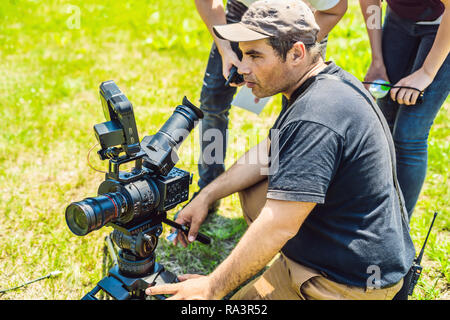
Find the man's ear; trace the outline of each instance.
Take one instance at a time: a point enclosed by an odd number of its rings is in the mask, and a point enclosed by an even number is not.
[[[291,61],[289,61],[295,65],[302,63],[306,57],[306,48],[303,42],[299,41],[297,41],[288,53],[288,56]]]

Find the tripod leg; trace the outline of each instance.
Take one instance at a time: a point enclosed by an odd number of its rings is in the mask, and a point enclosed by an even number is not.
[[[105,243],[103,248],[103,252],[102,271],[102,278],[106,277],[107,276],[108,268],[107,269],[108,261],[108,249],[106,243],[105,241]],[[107,295],[105,295],[103,291],[101,291],[100,296],[100,300],[105,300],[107,299]],[[105,240],[106,241],[106,237]]]
[[[109,271],[113,265],[118,263],[117,261],[117,257],[115,248],[114,244],[111,239],[111,235],[107,235],[104,239],[103,255],[102,268],[102,278],[106,278],[108,276],[109,272]],[[109,300],[111,297],[102,290],[101,290],[99,295],[99,299],[102,300]]]
[[[81,300],[98,300],[95,296],[101,289],[98,285],[97,286],[84,296]]]

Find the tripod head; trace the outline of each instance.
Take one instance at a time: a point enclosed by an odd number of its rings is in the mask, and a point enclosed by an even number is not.
[[[140,224],[129,227],[111,224],[114,230],[110,235],[105,238],[105,248],[114,263],[113,267],[109,270],[108,275],[98,282],[95,288],[85,295],[81,300],[98,300],[95,296],[100,290],[117,300],[137,299],[142,300],[146,299],[145,290],[150,286],[161,284],[178,282],[177,276],[164,268],[164,266],[156,262],[156,258],[154,252],[157,246],[159,237],[162,232],[162,222],[166,223],[171,226],[177,228],[183,232],[187,233],[189,229],[174,222],[166,218],[166,214],[163,214],[160,221],[144,221]],[[197,238],[201,243],[210,244],[210,238],[200,233]],[[157,299],[165,299],[165,296],[156,296]],[[114,243],[119,249],[116,254]]]

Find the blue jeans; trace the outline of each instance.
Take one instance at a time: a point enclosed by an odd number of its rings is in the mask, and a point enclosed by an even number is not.
[[[224,77],[222,71],[222,59],[215,44],[213,43],[206,69],[200,99],[200,109],[204,112],[204,117],[201,121],[199,129],[200,137],[201,154],[198,165],[199,177],[198,185],[202,189],[225,171],[225,167],[224,162],[226,154],[228,121],[229,112],[234,95],[237,87],[225,86],[226,79]],[[236,43],[231,43],[232,47],[240,59],[243,57]],[[210,158],[206,160],[205,154],[212,157],[215,161],[211,163]],[[223,151],[217,150],[216,146],[222,146]],[[206,132],[211,132],[215,138],[210,137]],[[216,141],[218,133],[221,141]],[[214,142],[214,147],[209,145]]]
[[[412,106],[407,106],[393,101],[389,96],[376,100],[386,118],[391,130],[396,150],[398,180],[405,199],[405,203],[410,219],[416,204],[425,179],[427,167],[427,151],[429,131],[438,112],[448,96],[450,89],[450,56],[447,57],[430,86],[426,88],[423,97],[423,102]],[[383,28],[382,39],[383,57],[389,79],[392,84],[396,82],[420,68],[431,48],[437,32],[438,25],[419,25],[401,18],[388,8]]]

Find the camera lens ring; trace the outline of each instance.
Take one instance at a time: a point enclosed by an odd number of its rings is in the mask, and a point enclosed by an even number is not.
[[[66,217],[66,222],[69,228],[75,235],[84,236],[92,231],[96,230],[120,216],[120,211],[127,203],[120,203],[125,199],[122,195],[115,193],[110,193],[106,194],[102,194],[93,198],[87,198],[81,201],[71,203],[66,209],[65,215]]]
[[[93,223],[91,223],[93,215],[95,214],[91,206],[89,206],[82,202],[74,202],[69,205],[66,209],[65,215],[66,219],[66,223],[73,234],[80,236],[83,236],[90,232],[89,227]]]

